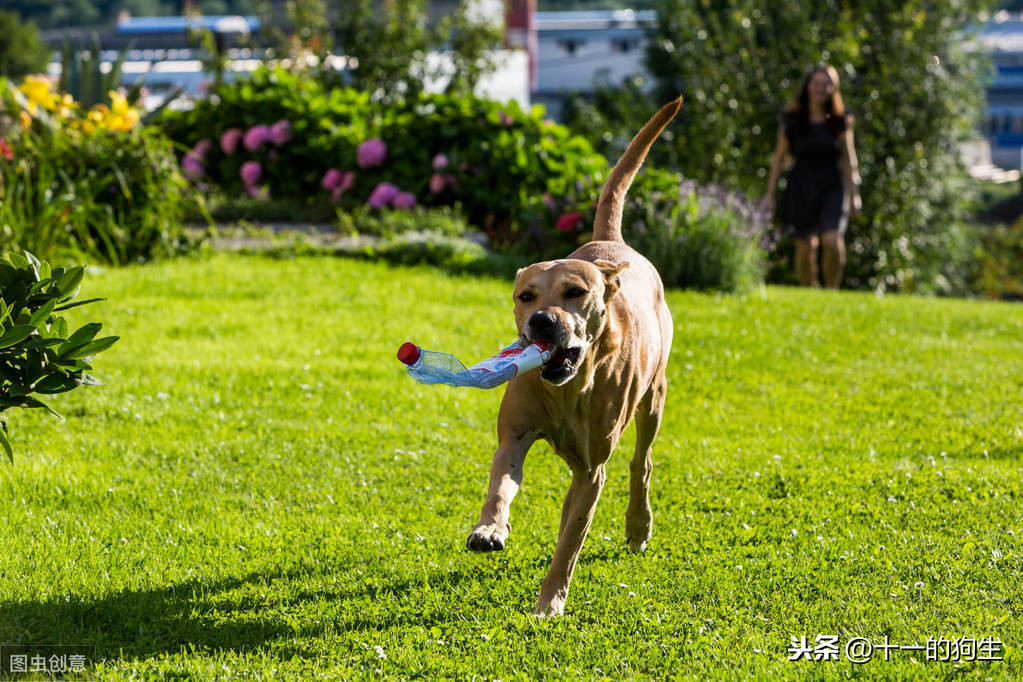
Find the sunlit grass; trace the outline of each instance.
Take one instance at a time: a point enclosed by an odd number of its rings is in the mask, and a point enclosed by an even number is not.
[[[655,453],[653,483],[654,535],[645,556],[632,556],[623,545],[631,430],[609,465],[608,479],[562,620],[538,621],[528,616],[553,549],[568,472],[545,444],[533,447],[513,513],[508,550],[483,557],[465,551],[464,540],[483,502],[501,392],[420,386],[405,376],[393,353],[407,339],[475,362],[514,338],[509,284],[344,260],[302,259],[287,261],[222,256],[89,274],[82,295],[109,299],[81,310],[76,320],[97,319],[122,340],[95,363],[105,387],[82,389],[51,401],[68,419],[8,412],[16,460],[0,472],[0,644],[87,644],[106,662],[90,671],[102,678],[171,675],[274,678],[404,676],[504,679],[546,677],[841,677],[857,673],[926,679],[953,674],[953,664],[926,662],[922,653],[893,651],[890,662],[788,662],[791,637],[830,634],[909,644],[933,637],[997,637],[1006,643],[1005,662],[960,664],[959,675],[1011,679],[1023,676],[1020,586],[1023,478],[1023,306],[780,289],[742,298],[671,292],[675,331],[667,410]]]

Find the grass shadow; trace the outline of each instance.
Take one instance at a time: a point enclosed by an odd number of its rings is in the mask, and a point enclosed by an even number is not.
[[[417,614],[405,611],[367,617],[356,609],[333,617],[311,619],[298,614],[311,604],[327,601],[406,599],[419,590],[450,589],[460,584],[481,579],[482,570],[442,570],[412,578],[400,577],[333,590],[301,589],[292,594],[274,584],[278,581],[315,581],[317,568],[300,567],[291,569],[260,571],[216,581],[192,580],[154,589],[126,589],[96,598],[62,595],[42,600],[0,600],[0,645],[95,645],[97,659],[109,661],[139,659],[185,651],[268,651],[274,658],[285,659],[295,656],[314,656],[313,650],[296,645],[297,640],[316,637],[326,632],[378,631],[411,626],[429,627],[458,620],[456,613]],[[271,646],[275,643],[287,643],[287,647]]]

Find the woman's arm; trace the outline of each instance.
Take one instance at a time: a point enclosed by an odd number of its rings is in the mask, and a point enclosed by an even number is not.
[[[789,143],[783,127],[779,126],[778,136],[770,170],[767,189],[761,205],[766,210],[773,211],[775,200],[775,195],[781,172],[782,167],[789,150]]]
[[[841,166],[844,187],[849,200],[849,219],[854,218],[862,208],[862,201],[859,193],[860,177],[858,169],[858,163],[854,147],[852,126],[850,125],[843,134],[844,140],[842,147]]]

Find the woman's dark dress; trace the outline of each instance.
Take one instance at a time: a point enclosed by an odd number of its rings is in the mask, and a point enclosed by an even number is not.
[[[839,163],[840,159],[842,138],[835,135],[846,129],[847,123],[845,117],[831,122],[811,123],[808,130],[801,130],[794,112],[785,112],[782,119],[790,151],[796,162],[787,175],[787,184],[782,206],[782,221],[801,239],[835,230],[844,232],[847,221],[846,205],[842,178]]]

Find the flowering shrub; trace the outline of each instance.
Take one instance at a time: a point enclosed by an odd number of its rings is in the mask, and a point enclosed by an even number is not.
[[[286,201],[335,204],[342,212],[402,210],[459,205],[468,222],[486,233],[494,246],[532,258],[559,258],[590,238],[595,205],[610,165],[586,140],[545,119],[540,106],[526,113],[513,103],[501,104],[469,97],[421,95],[402,102],[374,103],[366,93],[342,89],[326,91],[313,80],[303,80],[281,71],[265,70],[219,89],[217,100],[202,100],[190,111],[167,112],[161,121],[171,136],[195,152],[204,141],[219,140],[220,145],[207,144],[201,180],[229,195],[252,194],[257,182],[263,183],[258,195]],[[636,212],[650,223],[644,232],[635,234],[658,264],[665,263],[670,280],[684,285],[737,287],[756,276],[760,223],[751,220],[745,202],[730,195],[715,196],[712,189],[681,190],[679,176],[649,169],[640,173],[629,195],[635,207],[626,213],[626,236]],[[719,274],[691,279],[687,256],[679,256],[677,249],[706,249],[717,233],[721,231]],[[678,201],[696,202],[695,225],[670,212]],[[291,135],[281,145],[271,138],[274,127],[286,128]],[[693,260],[709,267],[712,260],[698,254]],[[252,141],[238,149],[238,138]]]
[[[742,291],[761,281],[764,273],[766,252],[776,244],[776,238],[770,229],[769,217],[740,193],[726,191],[714,185],[701,185],[691,180],[681,180],[676,174],[648,171],[637,177],[635,189],[627,202],[623,232],[626,240],[656,266],[666,286],[729,291]]]
[[[525,249],[560,254],[578,242],[579,233],[561,233],[554,227],[561,214],[593,204],[607,169],[606,161],[585,140],[544,119],[541,107],[525,113],[515,105],[442,95],[424,95],[387,106],[372,102],[366,93],[345,89],[326,90],[314,80],[304,80],[278,70],[261,70],[248,80],[240,80],[220,88],[217,98],[199,101],[191,111],[166,111],[160,121],[170,136],[189,150],[181,156],[182,167],[194,184],[231,195],[252,194],[257,185],[241,173],[244,163],[259,163],[262,195],[312,205],[333,203],[346,211],[365,206],[375,209],[460,205],[468,220],[500,244],[522,243]],[[557,198],[545,204],[544,195]]]
[[[179,238],[183,183],[169,141],[157,132],[140,126],[139,112],[118,93],[110,92],[111,106],[100,104],[85,110],[66,94],[55,93],[46,79],[27,77],[17,88],[0,78],[0,129],[7,152],[0,154],[0,246],[9,249],[28,248],[41,257],[49,257],[57,250],[77,250],[103,262],[122,263],[149,259],[170,247]],[[198,176],[208,145],[197,147],[184,171]]]

